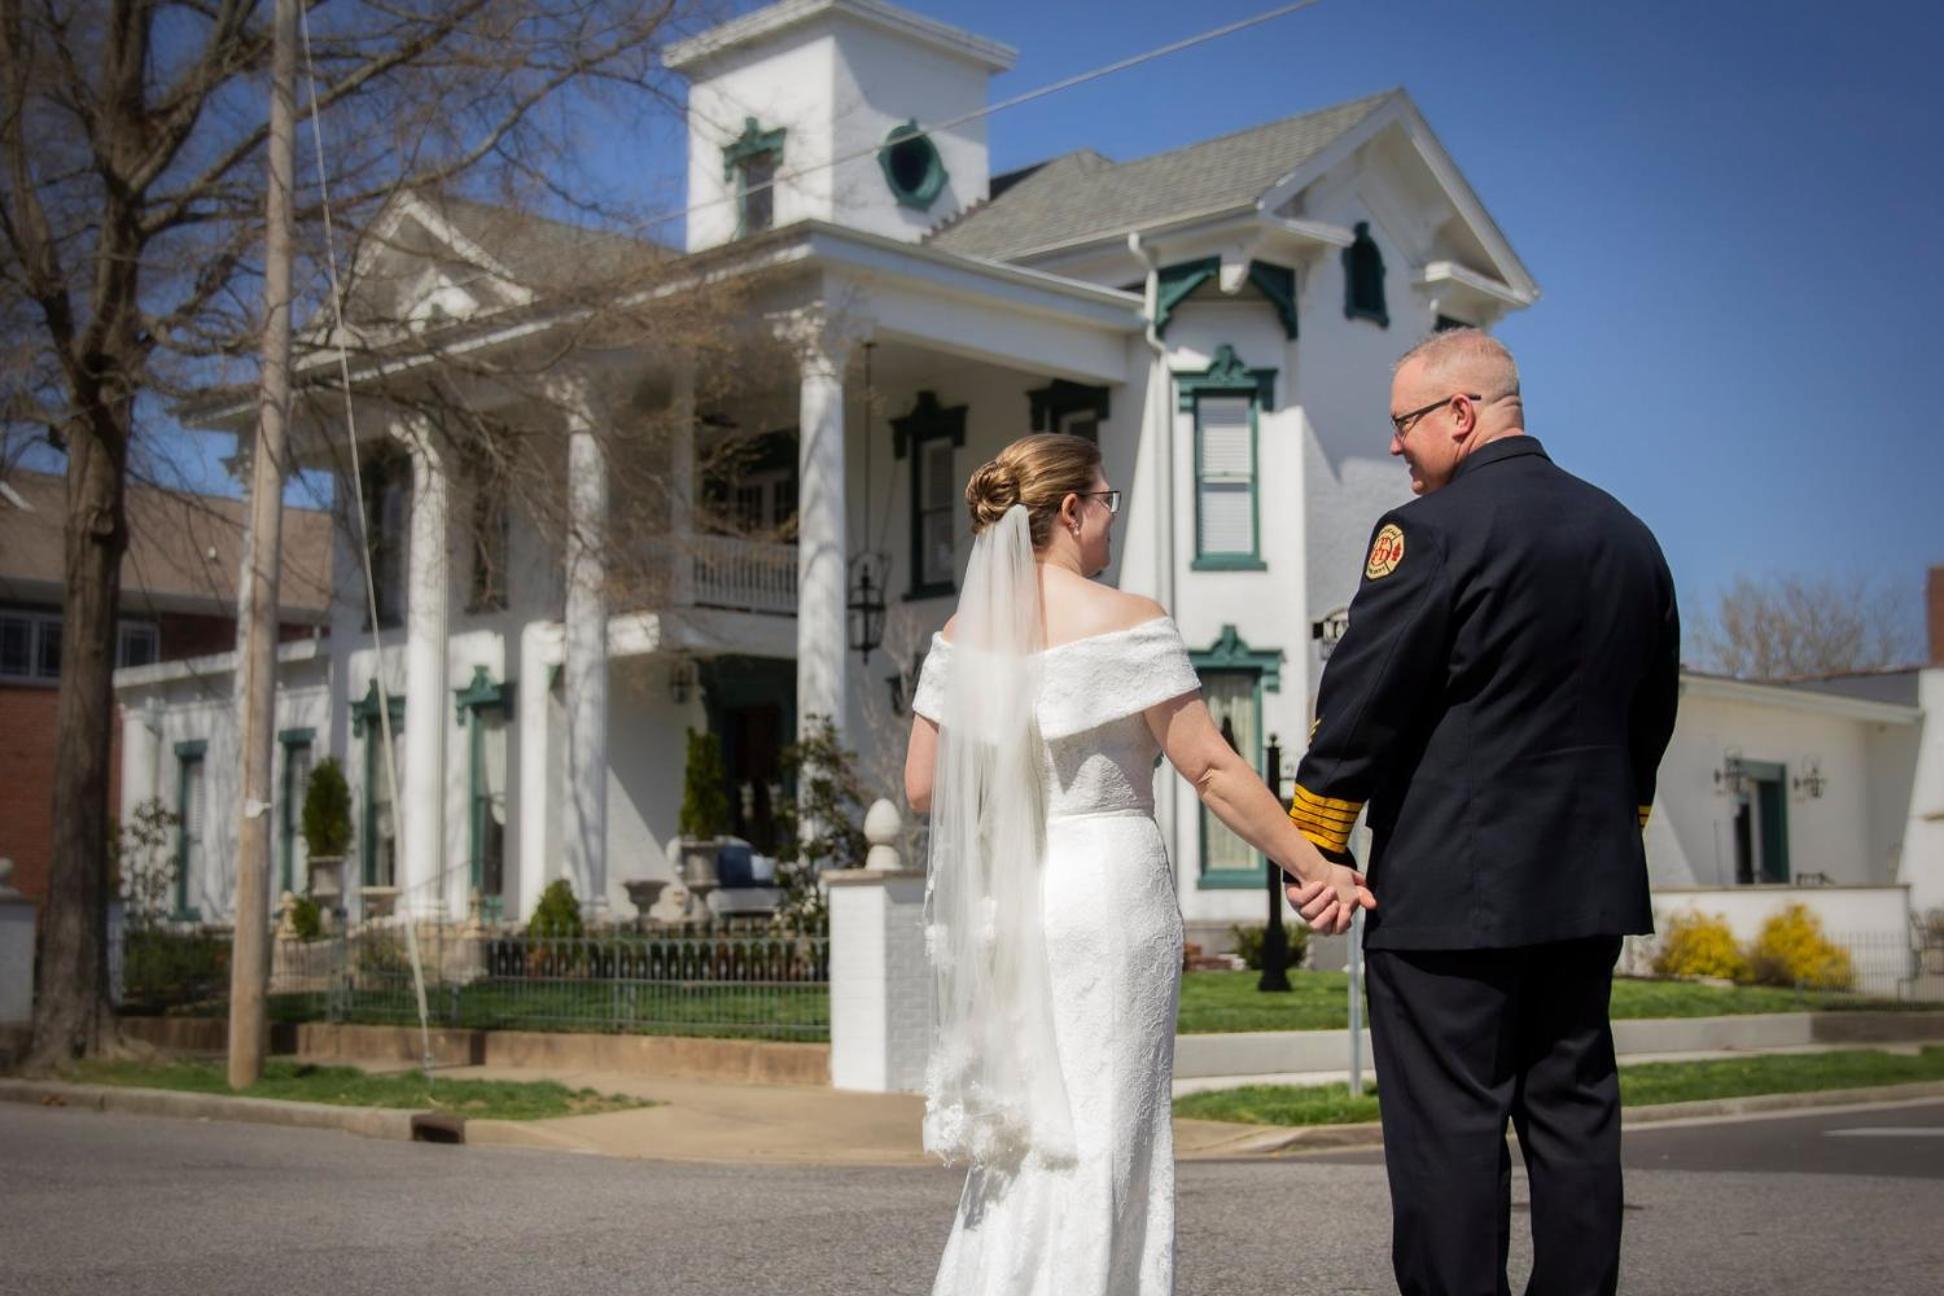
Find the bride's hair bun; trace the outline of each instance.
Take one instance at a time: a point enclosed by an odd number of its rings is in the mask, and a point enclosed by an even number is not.
[[[984,464],[973,473],[967,485],[965,495],[975,534],[998,522],[1011,507],[1021,502],[1021,484],[1018,468],[999,459],[995,459]]]
[[[965,495],[974,535],[999,522],[1010,508],[1018,504],[1027,507],[1032,541],[1036,547],[1046,545],[1063,500],[1070,494],[1084,494],[1092,489],[1102,460],[1097,445],[1083,438],[1067,434],[1047,433],[1026,436],[1006,446],[996,457],[976,470],[967,483]]]

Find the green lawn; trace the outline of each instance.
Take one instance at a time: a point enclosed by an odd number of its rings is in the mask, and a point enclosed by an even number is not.
[[[551,1081],[525,1082],[433,1079],[429,1084],[420,1072],[373,1074],[349,1067],[321,1067],[274,1060],[267,1063],[264,1078],[239,1096],[353,1106],[436,1110],[465,1117],[522,1120],[597,1113],[651,1105],[641,1100],[567,1087]],[[183,1061],[151,1063],[88,1061],[78,1063],[72,1076],[77,1082],[230,1095],[223,1063]]]
[[[1635,1106],[1765,1094],[1860,1088],[1944,1079],[1944,1047],[1926,1047],[1915,1057],[1868,1050],[1846,1050],[1823,1053],[1756,1056],[1721,1061],[1645,1064],[1621,1067],[1622,1105]],[[1312,1087],[1260,1085],[1184,1096],[1173,1104],[1176,1116],[1254,1124],[1295,1126],[1360,1123],[1378,1120],[1378,1106],[1373,1088],[1354,1099],[1342,1083]]]
[[[1177,1028],[1185,1034],[1348,1028],[1347,976],[1340,972],[1291,972],[1291,993],[1264,993],[1256,990],[1257,972],[1202,971],[1184,974]],[[1616,979],[1610,1004],[1614,1019],[1699,1017],[1784,1012],[1909,1008],[1918,1006],[1841,992],[1787,990],[1767,987],[1721,987],[1675,981]]]

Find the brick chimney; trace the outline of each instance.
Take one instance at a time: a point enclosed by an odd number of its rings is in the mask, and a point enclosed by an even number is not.
[[[1932,566],[1928,569],[1926,593],[1929,659],[1932,666],[1944,666],[1944,566]]]

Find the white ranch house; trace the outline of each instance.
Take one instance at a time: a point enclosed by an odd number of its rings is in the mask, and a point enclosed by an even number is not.
[[[399,614],[380,652],[366,623],[360,556],[341,527],[329,633],[283,647],[277,703],[281,769],[339,757],[358,808],[351,888],[396,888],[401,911],[459,918],[475,888],[512,921],[558,876],[610,917],[630,917],[629,880],[672,877],[686,730],[710,728],[724,739],[737,833],[763,845],[778,751],[811,715],[830,715],[870,769],[895,769],[917,646],[950,615],[970,540],[959,493],[969,470],[1030,429],[1060,428],[1096,438],[1125,501],[1110,579],[1170,606],[1201,668],[1209,702],[1252,757],[1277,734],[1294,772],[1333,623],[1354,593],[1372,520],[1409,496],[1406,475],[1385,453],[1389,365],[1421,335],[1454,321],[1488,328],[1538,299],[1539,287],[1406,92],[1394,90],[1128,162],[1084,150],[992,176],[984,120],[911,135],[981,107],[1012,49],[875,0],[786,0],[670,49],[668,65],[689,78],[689,202],[684,254],[747,282],[760,327],[789,341],[794,367],[702,409],[694,370],[667,354],[606,354],[559,375],[573,413],[551,429],[578,545],[554,546],[514,516],[489,583],[461,529],[474,506],[470,481],[435,435],[373,396],[358,418],[368,465],[395,454],[374,488],[382,604]],[[1719,890],[1815,872],[1905,912],[1944,902],[1944,773],[1937,728],[1944,673],[1930,668],[1884,699],[1692,679],[1648,839],[1657,886]],[[232,893],[236,734],[231,657],[122,670],[124,811],[152,795],[182,810],[183,916],[225,919]],[[696,446],[724,435],[762,435],[769,456],[731,485],[737,508],[785,539],[716,535],[680,507],[667,518],[676,570],[656,598],[620,602],[602,572],[610,481],[596,430],[636,416],[643,391],[677,427],[666,468],[677,500],[697,497]],[[422,255],[417,318],[465,325],[474,345],[494,346],[493,308],[535,299],[515,247],[495,246],[492,209],[454,200],[406,199],[393,208],[392,256]],[[1187,786],[1164,770],[1157,790],[1192,938],[1220,947],[1229,923],[1262,919],[1263,862],[1204,815]],[[854,566],[882,537],[881,587],[908,635],[865,658],[847,645]],[[393,809],[381,785],[375,676],[392,693],[404,803]],[[338,463],[344,427],[301,428],[296,451],[314,469]],[[1753,804],[1752,876],[1736,876],[1735,833]],[[1541,409],[1534,428],[1570,469],[1572,429],[1548,429]],[[250,408],[209,409],[205,424],[246,433]],[[1718,795],[1715,774],[1734,752],[1740,781]],[[303,878],[302,842],[284,835],[290,877]],[[459,279],[440,267],[485,261],[495,272]],[[1814,794],[1794,783],[1813,759],[1823,782]],[[1789,838],[1785,864],[1774,864],[1777,814]]]

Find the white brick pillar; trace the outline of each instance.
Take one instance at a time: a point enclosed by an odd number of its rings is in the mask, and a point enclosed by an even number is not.
[[[597,437],[588,384],[577,380],[566,391],[568,427],[568,529],[566,539],[564,633],[567,781],[562,820],[566,871],[585,913],[596,922],[606,914],[606,862],[608,762],[607,555],[608,474],[604,448]]]
[[[930,1032],[930,976],[926,961],[923,918],[925,874],[923,869],[865,869],[827,872],[830,926],[831,1081],[834,1088],[870,1092],[920,1092],[923,1086]]]
[[[445,909],[442,881],[445,861],[446,739],[450,714],[447,687],[447,607],[449,572],[449,496],[446,469],[429,425],[416,419],[404,430],[413,472],[409,533],[406,677],[406,696],[413,701],[404,732],[405,756],[401,807],[402,849],[399,912],[442,918]]]

